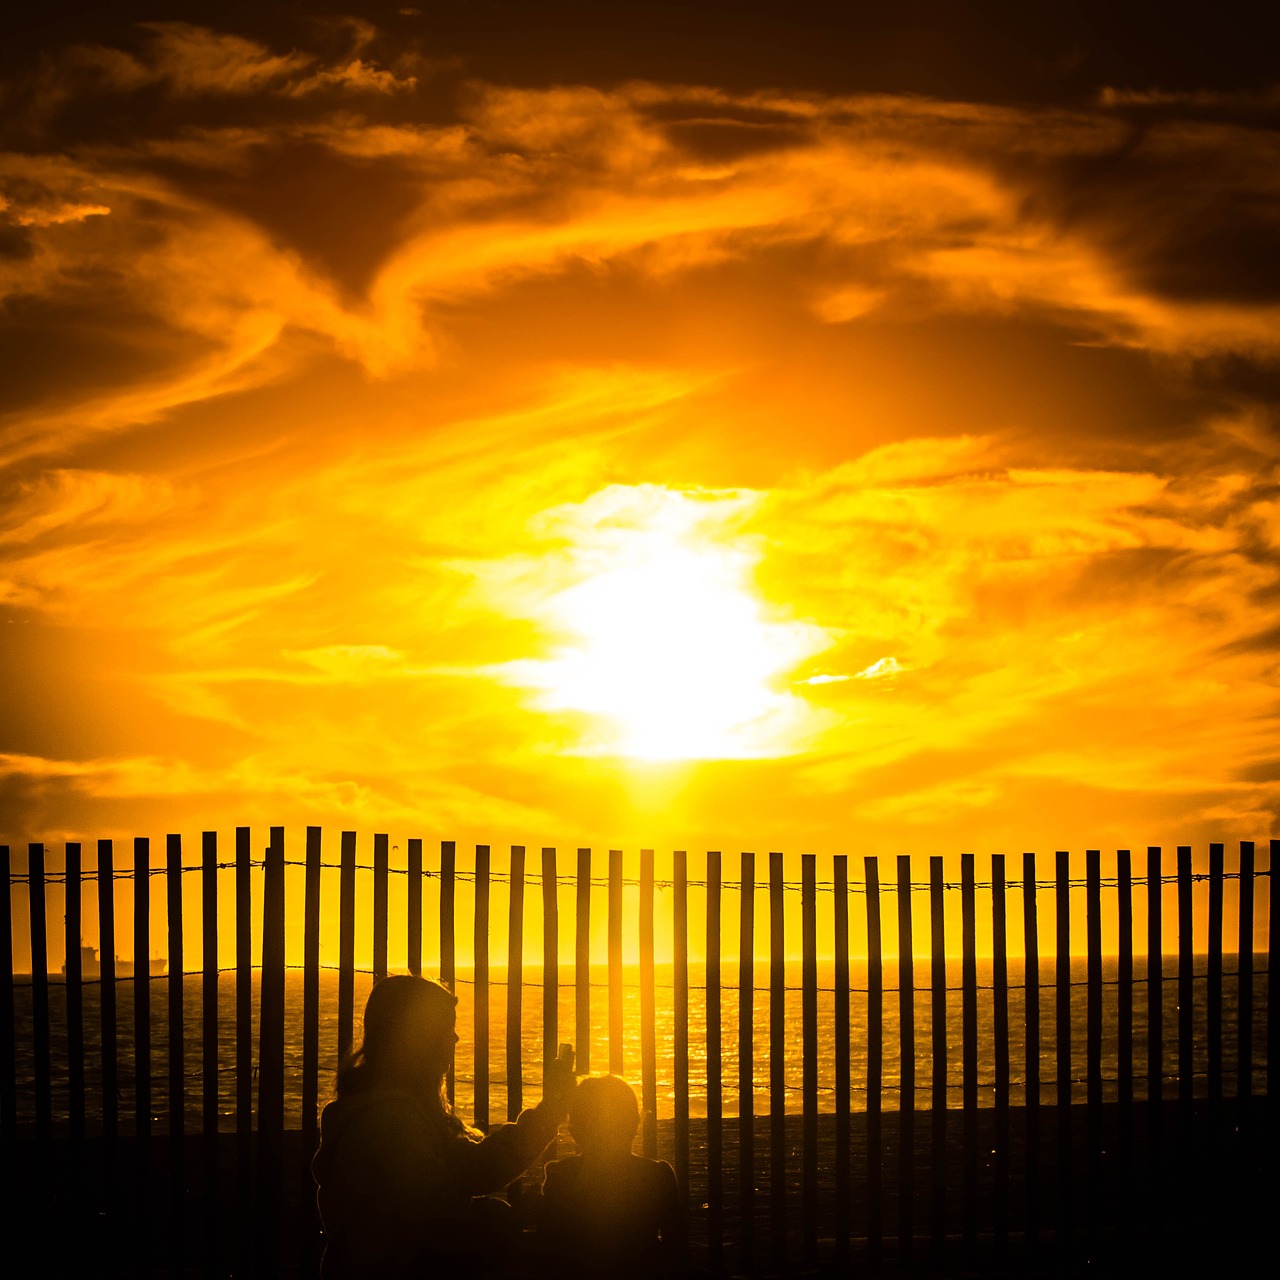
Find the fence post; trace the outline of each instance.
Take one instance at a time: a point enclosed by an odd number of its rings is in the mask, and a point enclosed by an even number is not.
[[[409,838],[407,844],[406,966],[410,975],[422,977],[423,885],[422,838]]]
[[[1057,1183],[1055,1190],[1058,1212],[1057,1238],[1060,1250],[1065,1250],[1070,1244],[1072,1233],[1072,1070],[1070,888],[1069,851],[1059,850],[1056,854],[1056,929],[1055,952],[1056,984],[1055,1006],[1057,1075],[1055,1130],[1057,1146]]]
[[[65,987],[67,1026],[69,1133],[78,1192],[83,1188],[85,1128],[85,1059],[83,1005],[83,975],[80,950],[82,902],[81,844],[68,841],[65,846]]]
[[[524,871],[525,846],[512,845],[510,853],[507,981],[506,1046],[507,1115],[509,1121],[516,1119],[522,1107],[522,1034]]]
[[[707,853],[706,872],[706,890],[705,981],[704,996],[706,1052],[707,1172],[707,1229],[709,1262],[713,1272],[721,1269],[723,1248],[723,1172],[721,1002],[721,906],[722,872],[720,851]]]
[[[1269,994],[1280,990],[1280,947],[1269,943],[1267,965],[1268,983],[1266,1092],[1274,1138],[1280,1135],[1280,1040],[1280,1010]],[[1280,839],[1272,839],[1269,844],[1268,887],[1268,939],[1276,938],[1278,921],[1275,909],[1276,901],[1275,886],[1280,856]]]
[[[973,854],[963,854],[961,858],[962,946],[962,987],[963,1161],[962,1228],[964,1257],[972,1264],[976,1249],[978,1170],[978,1036],[975,871]]]
[[[1223,962],[1222,947],[1223,937],[1224,845],[1212,842],[1209,847],[1209,878],[1207,980],[1208,1115],[1210,1148],[1216,1151],[1221,1134],[1222,1114],[1222,1010]]]
[[[932,855],[930,859],[931,971],[931,1038],[932,1042],[931,1129],[931,1200],[930,1233],[931,1255],[937,1265],[941,1265],[945,1249],[946,1224],[945,1220],[948,1171],[947,1132],[947,1097],[949,1064],[944,884],[942,856]]]
[[[218,1042],[219,1036],[218,887],[217,834],[214,830],[202,832],[201,864],[201,958],[202,969],[201,1000],[202,1040],[201,1051],[202,1093],[201,1104],[202,1126],[202,1209],[200,1235],[205,1275],[212,1276],[222,1269],[218,1198],[219,1064]]]
[[[657,1134],[656,1029],[654,955],[654,850],[641,849],[639,946],[640,954],[642,1069],[642,1152],[649,1159],[657,1156]]]
[[[591,1040],[590,906],[591,902],[591,849],[579,848],[577,852],[575,931],[575,1020],[576,1062],[578,1071],[584,1075],[590,1072]]]
[[[251,1274],[253,1251],[252,1221],[253,1193],[253,1054],[252,1017],[252,860],[250,827],[236,827],[235,889],[236,897],[236,1053],[237,1238],[236,1245],[242,1273]]]
[[[772,1223],[771,1244],[771,1263],[776,1272],[785,1267],[787,1237],[785,1091],[786,1032],[785,1011],[785,946],[783,856],[781,852],[771,852],[769,856],[770,870],[769,894],[770,900],[770,1194]]]
[[[0,918],[0,1192],[9,1198],[15,1193],[18,1167],[16,1156],[17,1099],[15,1001],[14,993],[12,860],[9,845],[0,845],[0,872],[9,888]],[[109,1181],[104,1181],[104,1186],[110,1187]],[[104,1153],[106,1148],[104,1131]]]
[[[455,918],[456,874],[456,843],[451,841],[441,841],[439,922],[440,938],[440,981],[457,997]],[[455,1065],[451,1058],[446,1077],[446,1091],[451,1105],[455,1103],[456,1087]],[[476,991],[473,984],[473,1000]],[[475,975],[473,957],[473,980]],[[475,1051],[478,1056],[478,1044]]]
[[[258,1211],[257,1259],[261,1274],[272,1275],[280,1264],[280,1220],[282,1205],[284,1104],[284,941],[285,911],[283,827],[272,827],[264,862],[262,914],[262,945],[258,1085],[258,1137],[256,1199]]]
[[[102,1095],[103,1119],[102,1174],[104,1192],[104,1205],[111,1234],[111,1246],[114,1254],[119,1175],[119,1082],[115,946],[115,920],[113,842],[109,839],[100,839],[97,844],[97,877],[101,990]],[[0,1060],[12,1063],[12,1057],[0,1053]]]
[[[150,886],[149,839],[137,836],[134,840],[134,959],[135,1085],[136,1209],[139,1221],[149,1222],[152,1213],[150,1168],[152,1131],[150,982],[149,960]],[[145,1238],[140,1241],[142,1256],[141,1269],[144,1273],[150,1269],[150,1233],[144,1233]]]
[[[999,853],[991,858],[993,1028],[994,1044],[994,1161],[993,1222],[995,1262],[1002,1265],[1007,1257],[1009,1224],[1010,1068],[1010,1033],[1008,977],[1008,942],[1005,855]]]
[[[833,938],[834,960],[833,974],[834,1002],[833,1019],[835,1063],[835,1250],[837,1267],[848,1267],[850,1245],[850,1105],[851,1071],[848,887],[847,855],[833,855]]]
[[[52,1133],[50,1022],[50,1004],[48,974],[45,852],[43,843],[28,843],[28,878],[31,967],[33,1057],[35,1081],[36,1132],[42,1155]]]
[[[915,1072],[914,967],[912,933],[911,870],[910,855],[898,855],[897,876],[899,941],[900,1100],[899,1121],[899,1265],[909,1265],[913,1249],[914,1227],[915,1135],[914,1112]]]
[[[817,1063],[818,1055],[817,1013],[816,886],[816,855],[804,853],[801,858],[802,964],[802,1190],[802,1258],[806,1267],[816,1267],[818,1243]]]
[[[683,849],[673,852],[673,949],[674,1061],[673,1066],[674,1094],[675,1168],[682,1194],[688,1198],[690,1179],[689,1121],[688,966],[687,873],[687,853]]]
[[[864,860],[867,933],[867,1053],[866,1083],[867,1165],[868,1172],[866,1221],[868,1242],[868,1264],[873,1272],[879,1270],[883,1249],[883,1162],[882,1139],[883,1029],[883,968],[878,859],[868,855]]]
[[[1086,917],[1087,997],[1086,1020],[1086,1103],[1088,1170],[1086,1190],[1086,1220],[1089,1240],[1095,1239],[1098,1228],[1098,1198],[1101,1190],[1102,1124],[1102,1045],[1103,1023],[1102,994],[1103,990],[1101,916],[1101,850],[1086,850]]]
[[[1254,842],[1241,840],[1239,859],[1237,1018],[1237,1103],[1241,1125],[1245,1122],[1244,1107],[1252,1095],[1254,937]]]
[[[608,879],[608,1003],[609,1069],[612,1074],[624,1075],[622,952],[622,850],[609,850]]]
[[[490,1105],[489,1090],[490,1013],[489,1004],[489,953],[488,948],[490,880],[490,846],[478,844],[476,851],[473,934],[474,994],[474,1125],[483,1130],[488,1130]]]
[[[166,836],[166,859],[168,978],[168,1128],[170,1214],[169,1251],[175,1271],[181,1274],[185,1245],[185,1175],[184,1166],[185,1076],[184,957],[182,875],[182,842],[179,833]]]
[[[388,901],[389,871],[389,836],[385,833],[375,833],[373,857],[373,972],[372,979],[375,984],[389,973],[388,953],[389,912]]]
[[[344,1063],[351,1054],[354,1044],[354,979],[355,957],[356,883],[356,852],[357,832],[345,831],[341,833],[340,856],[339,907],[339,965],[338,988],[338,1064]]]
[[[1026,1083],[1025,1118],[1026,1179],[1025,1184],[1025,1235],[1029,1257],[1034,1257],[1039,1250],[1040,1152],[1040,1002],[1039,957],[1035,856],[1034,852],[1025,852],[1023,858],[1024,962],[1024,1046]]]
[[[543,1027],[544,1087],[547,1071],[555,1060],[558,1050],[558,945],[558,889],[556,848],[543,847],[541,866],[543,918]]]
[[[1148,1214],[1150,1222],[1155,1223],[1161,1210],[1161,1188],[1163,1181],[1163,950],[1162,927],[1163,888],[1160,846],[1149,846],[1147,852],[1148,915],[1147,924],[1147,1158]]]
[[[1191,846],[1177,846],[1178,962],[1178,1158],[1184,1172],[1190,1169],[1193,1147],[1194,1067],[1194,957]]]
[[[741,857],[740,920],[739,935],[738,1049],[739,1173],[740,1238],[743,1270],[749,1275],[754,1267],[755,1208],[754,1177],[754,896],[755,885],[754,852],[742,852]]]
[[[297,1174],[305,1235],[302,1256],[306,1277],[318,1273],[320,1247],[320,1224],[318,1220],[310,1162],[318,1146],[319,1092],[319,1032],[320,1012],[319,989],[320,961],[322,828],[312,825],[306,831],[304,885],[303,958],[303,1019],[301,1113],[302,1144]]]
[[[1131,854],[1127,848],[1117,852],[1117,982],[1118,1005],[1117,1012],[1117,1185],[1127,1185],[1131,1169],[1134,1083],[1133,1076],[1133,1008],[1134,1004],[1132,886]]]

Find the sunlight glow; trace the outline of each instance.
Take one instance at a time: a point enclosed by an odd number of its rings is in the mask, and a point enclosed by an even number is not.
[[[601,717],[613,728],[612,738],[595,749],[647,760],[744,757],[786,754],[794,749],[810,708],[800,697],[773,689],[774,680],[829,642],[819,627],[770,620],[750,580],[759,554],[751,543],[735,540],[715,524],[739,513],[748,497],[696,496],[644,486],[626,490],[616,486],[607,493],[618,510],[605,532],[588,531],[584,559],[592,571],[551,598],[549,614],[574,640],[530,673],[543,691],[540,704],[545,710],[574,710]]]

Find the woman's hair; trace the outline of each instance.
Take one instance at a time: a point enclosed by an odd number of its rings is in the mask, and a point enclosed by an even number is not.
[[[639,1108],[634,1089],[623,1079],[613,1075],[586,1077],[577,1084],[570,1099],[568,1119],[570,1131],[577,1143],[589,1145],[624,1146],[629,1149],[639,1124]]]
[[[456,1116],[448,1100],[444,1076],[454,1048],[456,996],[438,981],[407,975],[390,975],[373,984],[364,1010],[362,1044],[344,1061],[337,1074],[335,1087],[338,1098],[348,1097],[375,1087],[400,1065],[396,1060],[413,1039],[439,1050],[440,1079],[423,1078],[422,1095],[438,1107],[449,1127],[479,1137]]]

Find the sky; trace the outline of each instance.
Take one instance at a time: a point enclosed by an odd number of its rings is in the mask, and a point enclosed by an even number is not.
[[[7,10],[0,72],[0,843],[78,839],[308,826],[484,843],[886,856],[1192,846],[1279,836],[1280,94],[1266,32],[1229,12],[1150,4],[833,6],[448,2],[412,6],[53,4]]]

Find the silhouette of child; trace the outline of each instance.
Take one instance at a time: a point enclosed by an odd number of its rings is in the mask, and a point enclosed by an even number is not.
[[[546,1163],[538,1231],[545,1258],[560,1270],[581,1276],[668,1276],[683,1272],[687,1255],[687,1231],[684,1210],[673,1168],[668,1162],[633,1155],[630,1149],[640,1121],[635,1092],[625,1080],[611,1075],[580,1080],[569,1101],[569,1128],[579,1154]]]
[[[321,1115],[321,1143],[311,1165],[326,1242],[321,1271],[322,1280],[401,1280],[406,1277],[475,1275],[500,1259],[504,1238],[515,1233],[501,1221],[512,1217],[510,1207],[496,1199],[479,1199],[508,1185],[536,1159],[555,1136],[574,1083],[570,1064],[549,1065],[545,1096],[537,1107],[523,1111],[514,1123],[497,1126],[487,1136],[465,1124],[448,1103],[444,1080],[456,1045],[456,997],[438,982],[397,974],[374,984],[365,1007],[362,1045],[337,1074],[336,1097]]]

